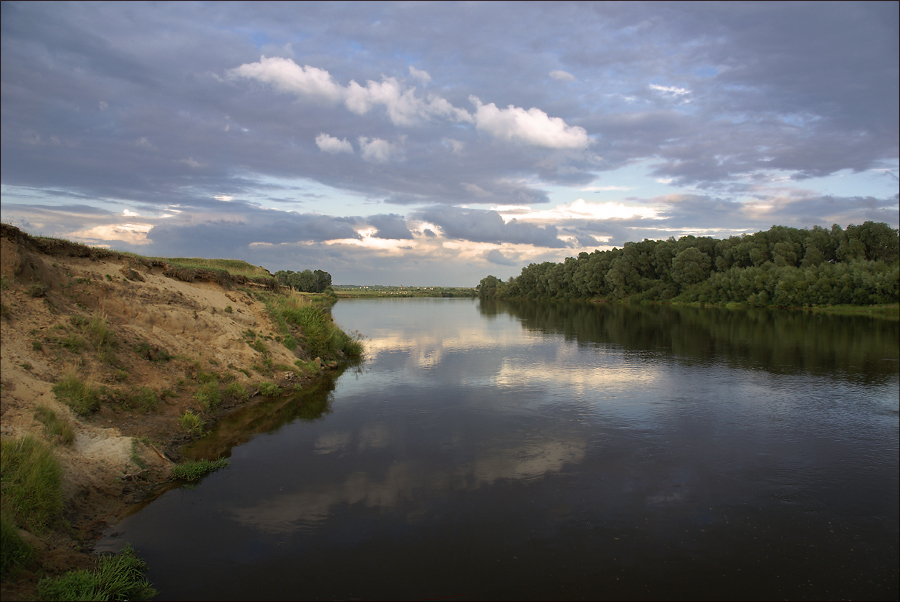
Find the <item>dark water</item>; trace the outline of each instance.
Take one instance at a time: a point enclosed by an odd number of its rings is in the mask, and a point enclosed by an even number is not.
[[[196,456],[230,455],[231,467],[207,477],[197,489],[173,489],[111,529],[98,549],[114,551],[129,541],[149,563],[149,576],[163,599],[657,599],[898,599],[898,322],[781,312],[609,307],[580,304],[482,304],[473,300],[400,299],[340,301],[333,311],[338,324],[367,335],[368,362],[302,397],[274,400],[236,415],[190,453]]]

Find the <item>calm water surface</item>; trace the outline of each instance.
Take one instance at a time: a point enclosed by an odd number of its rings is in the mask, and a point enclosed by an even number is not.
[[[497,304],[452,299],[341,300],[332,311],[339,325],[366,335],[367,362],[302,397],[272,400],[234,415],[186,454],[192,457],[229,455],[231,467],[207,477],[198,487],[173,489],[110,529],[98,550],[117,550],[129,541],[149,563],[149,577],[164,599],[601,599],[898,598],[898,322],[784,312],[611,307],[582,304]]]

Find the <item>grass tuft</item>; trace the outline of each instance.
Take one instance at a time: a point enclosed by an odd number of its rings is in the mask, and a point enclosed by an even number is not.
[[[119,554],[102,556],[98,561],[97,568],[92,571],[82,570],[72,571],[58,578],[44,578],[39,582],[37,593],[42,600],[146,600],[158,594],[143,575],[147,564],[137,556],[129,543],[125,547]]]
[[[218,458],[215,460],[208,460],[188,461],[173,467],[173,477],[180,480],[191,481],[198,481],[204,476],[227,466],[230,461],[226,458]]]
[[[83,379],[74,374],[69,374],[53,386],[52,390],[59,400],[68,405],[79,415],[86,415],[90,414],[99,408],[99,390],[86,384]]]
[[[0,441],[0,481],[2,481],[2,515],[17,525],[30,531],[40,532],[53,525],[61,513],[63,502],[61,484],[62,470],[49,447],[30,435],[20,439]]]
[[[68,444],[73,443],[75,436],[74,431],[67,421],[60,419],[54,411],[45,406],[38,406],[34,413],[34,417],[43,424],[45,433],[57,443]]]
[[[179,417],[179,421],[182,427],[195,435],[200,436],[203,434],[203,421],[201,417],[190,411],[187,411]]]
[[[198,401],[205,411],[212,412],[216,410],[221,401],[221,395],[216,381],[212,381],[204,384],[200,387],[194,395],[194,398]]]

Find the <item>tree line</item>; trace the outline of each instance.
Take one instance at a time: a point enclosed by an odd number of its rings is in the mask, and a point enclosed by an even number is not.
[[[281,270],[274,273],[275,277],[279,284],[292,287],[295,290],[303,292],[321,293],[332,287],[332,277],[329,273],[322,270],[311,270],[307,269],[300,272],[296,272],[288,270]]]
[[[625,243],[623,247],[605,251],[583,252],[560,263],[547,262],[525,266],[520,275],[505,282],[491,275],[483,278],[477,288],[480,297],[581,299],[595,298],[716,303],[744,303],[755,306],[777,306],[788,307],[843,304],[863,305],[899,302],[900,298],[900,235],[886,224],[868,221],[861,225],[851,225],[844,229],[834,224],[830,230],[817,226],[810,230],[776,226],[766,231],[723,239],[693,236]]]

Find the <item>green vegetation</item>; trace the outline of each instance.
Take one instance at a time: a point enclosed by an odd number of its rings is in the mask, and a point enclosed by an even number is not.
[[[193,397],[198,401],[205,411],[210,412],[214,412],[218,407],[221,401],[221,395],[218,388],[218,384],[215,380],[202,384]]]
[[[45,434],[57,443],[68,444],[73,443],[75,436],[74,430],[68,422],[58,417],[56,412],[45,406],[38,406],[34,413],[34,417],[43,425]]]
[[[179,417],[179,422],[184,429],[198,436],[203,435],[203,420],[197,415],[188,410]]]
[[[265,382],[260,385],[260,394],[264,396],[274,396],[280,394],[280,388],[275,383],[271,382]]]
[[[191,482],[198,481],[204,476],[227,466],[230,461],[226,458],[218,458],[215,460],[208,460],[188,461],[175,466],[172,473],[174,478]]]
[[[47,445],[31,436],[10,441],[4,438],[0,443],[0,482],[2,482],[2,514],[4,519],[19,527],[35,532],[41,532],[52,526],[58,518],[62,509],[61,468]]]
[[[302,272],[297,272],[281,270],[276,272],[275,276],[279,284],[284,286],[288,286],[297,291],[312,293],[321,293],[326,291],[331,288],[332,282],[332,278],[329,273],[318,269],[314,271],[307,269]]]
[[[465,287],[425,287],[403,286],[389,286],[373,285],[369,286],[351,285],[333,285],[334,294],[339,298],[368,298],[391,297],[441,297],[445,298],[464,297],[473,297],[477,295],[476,289]]]
[[[158,594],[143,575],[147,565],[136,554],[128,543],[119,554],[102,556],[98,561],[96,569],[92,571],[82,570],[72,571],[58,578],[43,578],[38,585],[38,596],[44,600],[146,600]]]
[[[237,401],[243,401],[248,398],[248,394],[245,388],[239,383],[235,382],[231,382],[224,390],[225,395],[226,395]]]
[[[0,574],[4,577],[12,573],[17,566],[27,564],[34,556],[34,549],[20,537],[17,527],[4,514],[0,519]]]
[[[87,384],[80,377],[73,373],[69,373],[60,381],[53,386],[52,390],[58,399],[71,407],[74,411],[80,415],[87,415],[98,409],[100,403],[99,398],[100,394],[99,390]]]
[[[271,274],[265,269],[261,267],[253,265],[241,260],[219,259],[187,258],[172,258],[155,257],[147,259],[157,260],[168,263],[174,266],[189,269],[204,269],[225,272],[231,275],[242,276],[249,278],[266,277],[271,277]]]
[[[529,264],[519,275],[505,283],[492,275],[482,279],[477,291],[482,298],[598,298],[636,301],[726,304],[737,303],[754,306],[805,307],[824,305],[864,305],[897,303],[900,299],[900,239],[897,231],[882,223],[866,222],[859,226],[850,225],[845,231],[835,224],[830,231],[819,227],[808,230],[774,226],[768,231],[721,240],[705,237],[686,236],[679,239],[626,243],[623,248],[582,254],[559,263]]]
[[[141,387],[130,390],[125,396],[122,402],[124,408],[138,410],[144,413],[156,409],[159,401],[159,396],[154,390],[148,387]]]

